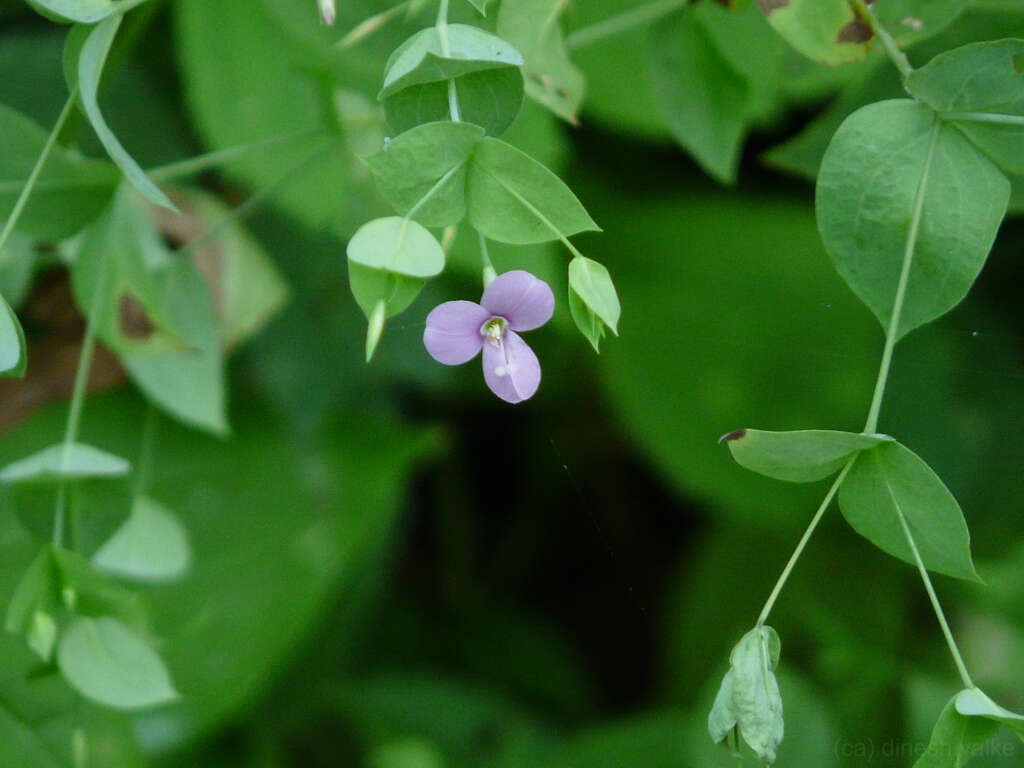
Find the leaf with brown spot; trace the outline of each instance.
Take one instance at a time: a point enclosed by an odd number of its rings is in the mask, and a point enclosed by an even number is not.
[[[170,195],[183,214],[176,216],[154,205],[151,209],[165,238],[187,247],[191,260],[208,285],[216,308],[222,342],[225,349],[234,348],[256,334],[287,302],[289,294],[287,285],[269,256],[247,230],[232,215],[231,209],[212,195],[195,189],[176,189]]]
[[[867,40],[863,39],[862,22],[846,0],[758,0],[759,5],[776,31],[799,52],[814,60],[830,64],[836,64],[865,58],[868,50]]]
[[[72,284],[77,304],[87,313],[98,291],[98,336],[115,353],[125,370],[148,398],[171,415],[191,425],[222,434],[228,429],[225,420],[224,370],[219,329],[210,291],[193,263],[173,257],[149,213],[146,203],[131,189],[123,185],[109,210],[83,234],[72,267]]]
[[[118,326],[122,334],[126,337],[134,340],[145,341],[156,331],[156,327],[149,317],[144,306],[141,301],[130,293],[124,292],[118,298]]]

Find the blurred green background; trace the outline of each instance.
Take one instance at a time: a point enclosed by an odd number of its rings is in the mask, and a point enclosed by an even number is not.
[[[648,29],[619,36],[573,55],[588,79],[588,101],[577,129],[528,104],[508,138],[563,175],[605,232],[576,242],[614,275],[624,308],[620,339],[607,338],[598,357],[573,328],[564,296],[567,255],[558,247],[494,248],[497,269],[526,268],[553,282],[559,302],[555,322],[530,337],[545,372],[539,395],[515,408],[493,398],[474,364],[448,370],[431,361],[422,346],[423,318],[440,301],[478,296],[473,238],[457,240],[449,272],[388,326],[374,364],[362,364],[364,321],[347,288],[344,242],[358,224],[387,210],[352,152],[376,141],[373,98],[387,53],[428,19],[398,20],[341,56],[328,45],[387,2],[340,0],[338,28],[320,29],[313,0],[152,0],[127,20],[102,102],[114,130],[145,167],[323,124],[325,92],[339,105],[348,140],[282,181],[310,150],[300,142],[230,164],[201,182],[228,204],[264,195],[245,221],[290,284],[290,303],[233,361],[229,371],[231,435],[221,440],[162,419],[152,494],[179,512],[191,534],[196,563],[184,582],[147,590],[154,626],[183,702],[129,720],[86,708],[97,766],[455,768],[704,768],[736,764],[706,736],[706,713],[734,642],[748,629],[825,489],[784,484],[743,472],[715,440],[737,427],[859,429],[870,399],[883,334],[834,272],[815,231],[811,177],[829,134],[853,105],[898,93],[895,75],[875,61],[798,75],[763,95],[734,187],[719,186],[672,141],[672,123],[650,93]],[[900,344],[881,424],[935,467],[965,509],[984,586],[936,580],[977,682],[1009,708],[1024,706],[1024,309],[1024,224],[1009,218],[976,288],[958,310]],[[787,714],[780,766],[909,766],[956,685],[956,676],[915,571],[871,548],[832,511],[802,560],[771,618],[783,641],[781,684]],[[0,465],[60,438],[78,324],[66,296],[66,279],[43,256],[19,310],[37,357],[59,361],[2,392]],[[59,59],[65,31],[10,0],[0,3],[0,100],[51,126],[66,96]],[[70,696],[57,680],[25,677],[31,661],[18,638],[0,636],[0,762],[8,766],[61,764],[29,759],[28,734],[65,728]],[[144,403],[111,365],[85,408],[83,439],[133,457]],[[8,595],[36,549],[27,521],[6,495],[0,521],[0,594]],[[987,1],[927,50],[990,34]],[[635,3],[577,0],[565,22],[580,29]],[[1024,753],[1007,742],[1007,752],[971,765],[1024,765]],[[775,38],[755,24],[751,40]]]

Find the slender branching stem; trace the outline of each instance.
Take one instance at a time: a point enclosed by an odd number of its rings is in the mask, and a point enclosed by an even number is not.
[[[35,186],[59,135],[73,110],[78,94],[77,85],[70,94],[47,140],[8,217],[0,234],[0,255],[14,230]]]
[[[864,431],[869,434],[876,432],[895,345],[900,336],[900,323],[923,214],[925,196],[931,167],[937,146],[941,123],[936,120],[931,132],[929,146],[923,171],[917,188],[901,271],[896,291],[878,376]]]
[[[854,457],[843,466],[816,512],[796,547],[768,598],[758,618],[756,626],[763,626],[767,620],[777,600],[791,573],[832,501],[857,457]]]
[[[851,4],[860,16],[870,27],[874,35],[881,43],[887,55],[900,74],[901,78],[904,82],[914,70],[907,57],[898,46],[892,36],[879,21],[871,9],[864,0],[850,0]]]
[[[965,688],[973,688],[974,684],[968,672],[961,654],[952,634],[951,630],[932,583],[927,569],[920,554],[906,518],[895,499],[893,499],[894,507],[922,579],[961,679]]]
[[[216,168],[257,151],[269,149],[275,146],[297,140],[318,137],[324,132],[320,129],[296,132],[218,150],[153,168],[147,171],[147,175],[156,182],[164,182],[196,175],[211,169]]]
[[[63,542],[68,492],[68,485],[65,474],[73,445],[77,439],[85,396],[88,388],[88,377],[94,351],[100,313],[104,294],[108,259],[105,253],[101,260],[94,290],[88,311],[84,336],[75,375],[69,412],[64,434],[60,468],[61,478],[58,485],[55,504],[53,535],[53,543],[57,546],[62,546]]]

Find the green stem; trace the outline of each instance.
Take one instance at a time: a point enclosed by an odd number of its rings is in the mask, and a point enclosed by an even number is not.
[[[149,480],[155,448],[157,431],[157,413],[155,407],[151,404],[147,404],[143,425],[138,459],[135,468],[133,487],[133,497],[137,498],[145,493]]]
[[[918,568],[920,574],[951,653],[963,684],[967,688],[973,688],[974,684],[969,674],[939,601],[927,570],[924,564],[907,521],[898,503],[893,497],[894,507]]]
[[[996,113],[960,112],[939,113],[942,120],[961,121],[1019,126],[1024,126],[1024,116],[1002,114]]]
[[[88,386],[88,377],[96,341],[98,319],[103,298],[107,260],[105,255],[101,262],[96,284],[89,309],[85,331],[75,376],[68,418],[66,423],[61,460],[61,479],[58,485],[55,506],[53,534],[53,543],[57,546],[61,546],[63,541],[65,513],[67,504],[68,486],[64,475],[70,455],[71,449],[77,438],[85,396]]]
[[[761,628],[767,620],[777,599],[802,553],[831,502],[856,459],[856,455],[846,463],[836,478],[818,509],[810,522],[768,598],[758,618],[756,626]]]
[[[65,123],[72,112],[78,95],[77,85],[71,92],[29,176],[25,182],[21,192],[0,234],[0,252],[1,254],[16,225],[28,201],[32,191]]]
[[[443,56],[447,58],[451,56],[451,52],[448,31],[449,0],[441,0],[436,21],[436,28],[440,43]],[[460,122],[461,117],[459,108],[457,91],[454,79],[449,79],[448,84],[448,97],[450,118],[454,122]]]
[[[317,129],[292,133],[254,142],[226,148],[150,169],[146,172],[152,180],[162,182],[191,176],[222,165],[258,149],[264,149],[297,139],[314,137],[321,134],[323,130]]]
[[[895,345],[899,337],[899,326],[922,218],[926,189],[942,123],[936,120],[931,133],[930,142],[922,175],[917,188],[900,277],[898,283],[878,376],[864,432],[869,433],[876,432]]]
[[[226,227],[235,221],[240,221],[249,215],[261,204],[304,171],[306,167],[323,154],[328,146],[318,147],[298,164],[280,177],[270,185],[252,196],[244,202],[226,214],[195,239],[182,246],[176,253],[180,257],[188,256],[200,247],[216,239]]]
[[[451,53],[448,35],[448,24],[449,0],[441,0],[435,25],[437,30],[441,46],[442,53],[445,58],[449,58]]]
[[[684,7],[689,0],[652,0],[654,1],[592,25],[578,30],[568,35],[565,42],[568,50],[575,50],[643,26]]]
[[[875,36],[881,43],[887,55],[899,72],[903,81],[913,72],[913,68],[905,54],[900,49],[891,35],[878,20],[871,9],[864,0],[850,0],[850,3],[863,20],[867,22]]]

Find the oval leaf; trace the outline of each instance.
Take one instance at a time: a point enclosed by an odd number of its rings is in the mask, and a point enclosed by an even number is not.
[[[442,121],[418,126],[389,141],[381,151],[362,159],[373,174],[381,191],[396,211],[404,216],[415,208],[414,219],[428,226],[442,227],[457,223],[465,216],[466,165],[477,143],[485,134],[481,127],[467,123]]]
[[[566,8],[565,0],[504,0],[499,7],[496,33],[516,47],[523,55],[526,94],[562,118],[574,124],[583,99],[585,82],[583,73],[569,59],[557,18]]]
[[[360,265],[415,278],[427,278],[435,276],[443,270],[445,262],[444,252],[434,236],[417,222],[401,217],[386,217],[369,222],[360,228],[348,243],[347,252],[349,260]]]
[[[191,555],[187,532],[173,513],[154,500],[141,495],[134,500],[131,514],[111,538],[104,543],[92,558],[94,564],[100,569],[121,577],[143,581],[166,581],[178,578],[189,568]]]
[[[980,717],[969,717],[957,711],[955,704],[965,691],[946,704],[934,726],[930,740],[923,754],[914,764],[914,768],[958,768],[967,764],[995,734],[999,725]]]
[[[1007,171],[1018,174],[1024,173],[1024,40],[1011,40],[970,44],[938,55],[921,68],[911,73],[907,80],[907,87],[913,95],[938,111],[957,113],[990,113],[1021,118],[1017,124],[988,123],[978,120],[958,120],[953,122],[968,138]]]
[[[884,328],[888,328],[905,255],[919,185],[926,179],[921,220],[897,337],[947,312],[964,298],[984,264],[1009,201],[1010,183],[989,159],[980,153],[953,127],[937,123],[932,109],[908,100],[893,100],[870,105],[855,112],[842,124],[826,151],[818,178],[816,202],[819,230],[839,273],[879,319]]]
[[[467,191],[470,223],[485,237],[509,244],[524,245],[551,241],[585,231],[600,231],[573,192],[555,174],[521,151],[502,141],[488,137],[479,142],[470,162]]]
[[[414,35],[393,52],[386,66],[384,83],[379,96],[381,100],[411,86],[450,80],[475,72],[508,67],[520,67],[523,63],[523,57],[513,46],[496,36],[476,27],[452,23],[446,27],[447,40],[442,39],[440,30],[435,27],[424,29]]]
[[[727,434],[721,439],[727,442],[734,459],[745,468],[776,479],[792,482],[814,482],[828,477],[836,472],[855,454],[892,439],[883,435],[871,435],[829,430],[811,430],[778,432],[749,429],[742,429]]]
[[[130,463],[126,460],[86,444],[78,443],[60,443],[49,447],[35,454],[12,463],[0,470],[0,482],[7,484],[30,483],[49,483],[96,478],[120,477],[126,475],[130,468]]]
[[[675,138],[711,176],[724,184],[735,181],[738,164],[748,126],[748,104],[750,97],[747,83],[722,54],[697,20],[692,7],[656,25],[653,31],[651,65],[649,69],[652,90],[666,123]]]
[[[103,69],[114,38],[121,22],[121,15],[108,18],[93,28],[82,47],[78,62],[77,78],[82,106],[94,130],[110,157],[121,170],[129,182],[150,201],[173,211],[177,210],[164,193],[153,183],[120,143],[106,123],[98,104],[98,93]]]
[[[892,441],[863,452],[857,459],[839,490],[839,502],[842,513],[855,530],[884,551],[911,564],[917,565],[900,520],[901,513],[906,521],[925,566],[930,570],[958,578],[980,580],[972,562],[968,528],[958,503],[939,478],[923,460],[901,444]]]
[[[483,128],[490,136],[502,135],[513,123],[521,110],[524,98],[524,80],[519,68],[505,67],[472,72],[454,80],[456,101],[460,120]],[[388,125],[397,133],[401,134],[419,125],[448,119],[452,115],[448,80],[411,86],[384,98],[383,104]]]
[[[57,653],[58,666],[67,682],[84,696],[100,704],[123,710],[140,709],[170,702],[178,698],[162,660],[143,640],[127,627],[114,619],[101,618],[97,619],[76,619],[61,637]]]

